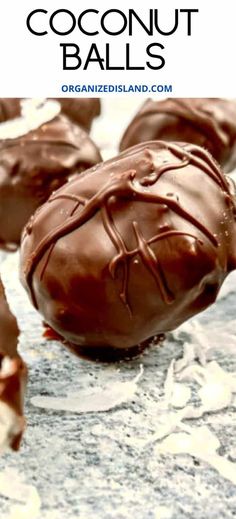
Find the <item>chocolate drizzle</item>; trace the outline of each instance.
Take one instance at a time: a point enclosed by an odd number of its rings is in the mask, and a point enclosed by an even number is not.
[[[140,231],[137,222],[133,222],[133,229],[137,240],[138,248],[128,252],[122,237],[116,227],[109,210],[109,199],[114,196],[126,199],[133,199],[137,202],[142,201],[149,203],[164,204],[171,210],[191,223],[207,237],[214,246],[218,247],[218,242],[215,236],[209,231],[205,225],[192,216],[188,211],[181,207],[180,203],[167,197],[161,197],[155,194],[144,192],[136,188],[133,183],[137,171],[131,170],[109,180],[105,186],[89,200],[73,195],[54,195],[50,198],[49,202],[61,199],[69,199],[77,203],[66,221],[48,234],[38,245],[27,264],[25,272],[27,282],[30,287],[32,299],[37,308],[36,299],[33,292],[32,279],[34,271],[38,263],[49,248],[49,252],[41,273],[42,278],[56,242],[61,238],[79,227],[95,215],[101,209],[104,228],[117,250],[117,254],[110,263],[109,270],[114,280],[116,273],[116,268],[120,262],[123,266],[123,283],[120,298],[132,314],[127,297],[128,273],[128,260],[136,254],[140,255],[144,263],[154,277],[159,287],[163,300],[168,304],[173,303],[174,297],[167,285],[164,275],[161,270],[158,260],[149,245],[162,239],[178,235],[189,236],[202,243],[198,238],[191,234],[174,231],[165,232],[150,239],[146,240]],[[171,170],[175,170],[185,167],[189,164],[199,166],[220,186],[228,192],[228,185],[213,160],[205,151],[193,146],[189,146],[188,151],[173,144],[165,146],[177,157],[183,161],[175,165],[171,163],[159,167],[153,175],[144,178],[139,185],[152,186],[165,173]],[[81,212],[73,217],[80,204],[84,207]]]

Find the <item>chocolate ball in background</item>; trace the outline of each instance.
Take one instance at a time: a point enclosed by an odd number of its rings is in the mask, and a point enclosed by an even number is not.
[[[65,115],[73,122],[79,125],[88,132],[91,127],[92,122],[94,118],[100,115],[101,108],[100,99],[96,98],[53,98],[60,103],[61,107],[61,113]],[[0,98],[0,122],[4,122],[17,117],[21,116],[21,104],[22,98]]]
[[[87,133],[64,116],[60,115],[22,136],[15,138],[0,139],[0,247],[7,250],[11,250],[17,248],[23,228],[34,211],[49,197],[51,193],[66,182],[73,173],[77,174],[98,163],[101,159],[100,152]]]
[[[236,167],[236,100],[231,99],[213,98],[171,98],[160,101],[154,101],[150,99],[146,101],[128,126],[120,142],[120,150],[123,150],[141,142],[158,139],[170,141],[183,141],[199,145],[207,149],[220,164],[223,168],[225,172],[229,172]]]
[[[99,98],[60,98],[56,99],[61,105],[61,112],[67,116],[71,121],[79,125],[87,131],[89,131],[91,127],[93,120],[100,115],[101,109],[101,103]]]
[[[79,351],[88,351],[98,358],[100,350],[108,352],[119,349],[126,354],[127,350],[158,334],[173,330],[186,320],[205,309],[214,302],[220,287],[228,273],[236,267],[236,252],[235,191],[233,182],[226,178],[208,152],[194,145],[160,142],[143,143],[132,148],[86,172],[54,193],[34,216],[29,227],[24,230],[21,248],[21,280],[32,302],[42,315],[46,323]]]
[[[25,427],[25,421],[23,415],[24,396],[27,380],[27,368],[25,364],[18,353],[17,348],[19,334],[19,330],[15,316],[11,312],[6,297],[4,287],[0,277],[0,408],[1,428],[0,445],[1,451],[6,448],[10,447],[14,450],[19,450],[21,440]]]

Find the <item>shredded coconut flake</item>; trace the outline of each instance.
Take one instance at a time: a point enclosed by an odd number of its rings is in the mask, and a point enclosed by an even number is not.
[[[174,383],[173,388],[173,390],[170,402],[171,406],[175,408],[184,408],[188,402],[191,398],[191,388],[183,384],[178,383]]]
[[[31,131],[37,129],[44,124],[49,121],[55,118],[59,114],[61,109],[60,104],[56,101],[52,100],[38,99],[29,99],[22,102],[22,113],[21,117],[16,118],[13,120],[8,121],[0,124],[0,139],[14,139],[25,135]]]
[[[171,361],[164,384],[164,399],[157,406],[159,412],[164,410],[162,423],[157,423],[157,431],[145,441],[141,445],[145,447],[151,443],[160,442],[163,438],[167,438],[177,430],[189,432],[188,425],[183,421],[201,418],[206,413],[218,412],[232,405],[233,393],[236,393],[236,373],[226,372],[216,361],[206,362],[205,354],[201,354],[200,350],[205,351],[202,333],[198,334],[199,339],[198,350],[194,347],[188,350],[187,342],[184,345],[183,357],[177,361]],[[191,386],[184,385],[181,381],[196,382],[200,386],[198,392],[199,397],[201,401],[201,406],[196,406],[191,404]],[[176,413],[175,408],[181,409]]]
[[[23,476],[15,469],[7,469],[0,473],[0,494],[5,497],[15,502],[11,507],[9,512],[3,516],[1,516],[1,519],[39,519],[41,506],[41,501],[37,490],[34,486],[26,484]]]
[[[135,378],[135,379],[129,382],[114,382],[113,386],[102,387],[98,387],[87,390],[81,390],[81,392],[73,394],[64,398],[38,396],[31,399],[31,403],[35,406],[52,410],[69,412],[82,413],[101,412],[108,411],[120,405],[133,397],[137,389],[137,384],[143,372],[143,367],[141,364],[140,368],[140,372]]]
[[[217,437],[212,433],[208,427],[204,426],[202,427],[192,428],[191,432],[188,433],[184,432],[174,433],[163,440],[163,442],[158,445],[155,450],[159,453],[170,453],[175,455],[180,454],[188,454],[192,456],[197,457],[209,464],[215,469],[217,470],[220,475],[229,480],[236,486],[236,464],[235,464],[219,455],[215,452],[220,448],[220,443]]]

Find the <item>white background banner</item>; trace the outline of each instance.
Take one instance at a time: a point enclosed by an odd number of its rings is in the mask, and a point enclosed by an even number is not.
[[[77,2],[68,0],[47,1],[43,0],[2,0],[0,10],[0,68],[1,72],[0,93],[1,97],[29,97],[92,96],[99,97],[124,94],[134,95],[135,89],[146,97],[151,95],[156,98],[161,95],[191,97],[210,97],[221,96],[236,97],[235,66],[236,36],[236,1],[215,2],[208,0],[163,0],[140,3],[132,1],[105,2],[90,0]],[[26,19],[33,10],[41,10],[30,16],[29,25],[33,32],[46,34],[36,35],[27,28]],[[77,53],[77,57],[68,55]]]

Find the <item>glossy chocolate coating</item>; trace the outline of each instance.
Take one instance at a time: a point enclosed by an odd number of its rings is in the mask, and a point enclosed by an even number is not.
[[[236,234],[234,184],[230,179],[226,179],[213,159],[206,151],[194,145],[159,142],[157,141],[140,144],[86,172],[77,179],[59,190],[41,207],[24,232],[21,251],[21,279],[34,305],[41,313],[48,324],[67,341],[85,349],[94,349],[95,357],[99,348],[131,348],[153,336],[174,329],[187,319],[208,307],[216,298],[219,289],[228,272],[236,267]]]
[[[0,247],[10,250],[19,244],[22,230],[24,226],[37,207],[47,200],[51,193],[65,183],[72,174],[81,172],[100,161],[101,157],[98,149],[86,132],[63,116],[59,116],[21,137],[10,139],[0,140]]]
[[[236,101],[234,100],[215,98],[193,98],[187,99],[171,98],[160,101],[155,101],[148,99],[131,122],[123,135],[120,145],[120,149],[123,150],[141,142],[158,139],[170,141],[183,141],[196,144],[207,149],[222,166],[225,172],[231,171],[236,165]]]
[[[90,130],[93,119],[100,114],[100,100],[97,98],[58,98],[56,99],[61,105],[61,113],[65,115],[73,122],[79,125],[83,128],[88,131]],[[4,122],[17,117],[21,116],[21,104],[22,98],[0,98],[0,122]]]
[[[19,334],[19,330],[16,319],[10,310],[7,302],[4,288],[0,278],[0,403],[3,403],[15,412],[17,423],[17,429],[15,429],[15,425],[9,432],[9,446],[14,450],[18,450],[25,426],[25,421],[23,417],[23,408],[24,396],[27,379],[27,368],[17,351],[17,346]],[[1,367],[4,358],[10,359],[11,365],[9,373],[2,372]],[[0,404],[0,421],[2,409]]]

